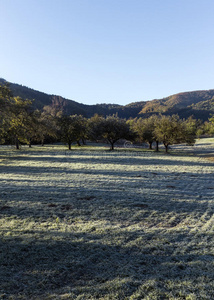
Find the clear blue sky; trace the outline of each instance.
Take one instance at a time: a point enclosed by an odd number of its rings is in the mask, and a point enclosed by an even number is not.
[[[0,76],[11,82],[18,83],[46,93],[59,95],[85,104],[110,103],[127,104],[131,102],[149,100],[165,97],[180,92],[205,89],[214,89],[214,0],[209,0],[0,0]]]

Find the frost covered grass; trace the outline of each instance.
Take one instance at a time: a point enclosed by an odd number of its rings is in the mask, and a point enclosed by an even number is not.
[[[148,151],[121,149],[111,152],[102,147],[75,149],[69,152],[62,146],[34,147],[30,149],[24,147],[19,152],[7,147],[0,147],[0,235],[0,299],[7,299],[189,299],[214,299],[214,164],[212,160],[214,147],[214,139],[198,140],[195,147],[175,146],[169,155]]]

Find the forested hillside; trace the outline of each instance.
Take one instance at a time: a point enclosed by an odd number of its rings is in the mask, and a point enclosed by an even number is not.
[[[127,105],[109,104],[101,104],[87,105],[79,103],[73,100],[66,99],[60,96],[46,94],[18,84],[10,83],[10,88],[14,96],[19,96],[24,99],[33,100],[33,107],[40,109],[47,105],[51,105],[58,108],[63,109],[64,113],[69,115],[74,114],[80,114],[86,117],[91,117],[96,113],[104,116],[108,115],[117,114],[120,118],[148,117],[152,115],[160,113],[166,115],[178,114],[182,118],[188,118],[189,116],[193,116],[198,119],[207,120],[210,116],[214,114],[214,90],[195,91],[176,94],[162,99],[158,99],[147,101],[134,102]],[[0,84],[4,84],[6,82],[4,79],[0,79]]]

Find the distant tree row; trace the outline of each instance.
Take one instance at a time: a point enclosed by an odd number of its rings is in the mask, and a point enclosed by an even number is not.
[[[163,143],[165,147],[165,150],[167,153],[169,145],[175,144],[186,143],[192,146],[195,142],[195,139],[197,134],[197,130],[199,126],[199,122],[191,117],[186,120],[181,120],[178,115],[166,116],[159,115],[155,115],[145,119],[140,118],[131,120],[127,120],[133,130],[137,131],[137,140],[140,142],[146,142],[149,144],[149,148],[152,149],[152,144],[155,143],[156,145],[156,151],[160,150],[159,149],[159,143]]]
[[[110,149],[114,150],[115,143],[121,139],[130,141],[134,143],[148,143],[150,150],[155,142],[155,150],[158,151],[160,142],[164,144],[166,153],[168,151],[169,145],[182,143],[193,144],[197,136],[214,134],[214,116],[209,119],[209,122],[204,123],[191,117],[186,120],[180,118],[176,115],[171,116],[155,115],[146,119],[138,118],[126,120],[118,117],[116,115],[104,117],[96,114],[92,117],[88,119],[80,115],[64,115],[62,111],[58,110],[57,107],[45,106],[42,111],[32,109],[32,101],[24,100],[19,97],[13,97],[8,85],[0,86],[0,140],[1,144],[14,144],[18,150],[21,144],[27,144],[31,147],[32,144],[39,143],[64,142],[70,150],[72,143],[77,143],[78,145],[85,144],[87,140],[94,141],[105,141],[110,145]]]

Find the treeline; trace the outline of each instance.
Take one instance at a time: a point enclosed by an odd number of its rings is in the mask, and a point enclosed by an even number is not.
[[[62,111],[55,106],[46,106],[41,110],[34,110],[31,101],[23,99],[19,97],[14,97],[6,84],[0,87],[0,138],[1,144],[14,144],[18,150],[21,144],[28,144],[31,148],[31,144],[61,142],[67,144],[70,150],[72,143],[77,143],[79,146],[86,143],[87,140],[94,141],[105,141],[110,144],[110,149],[113,150],[115,143],[121,139],[127,140],[134,143],[149,143],[150,150],[155,142],[155,150],[159,151],[159,144],[163,143],[167,153],[169,145],[182,143],[193,144],[197,136],[214,134],[214,117],[210,118],[206,123],[189,116],[187,120],[181,119],[176,115],[171,116],[155,115],[145,119],[141,118],[136,118],[127,120],[122,119],[115,115],[104,117],[97,114],[90,118],[86,118],[81,115],[64,115]]]

